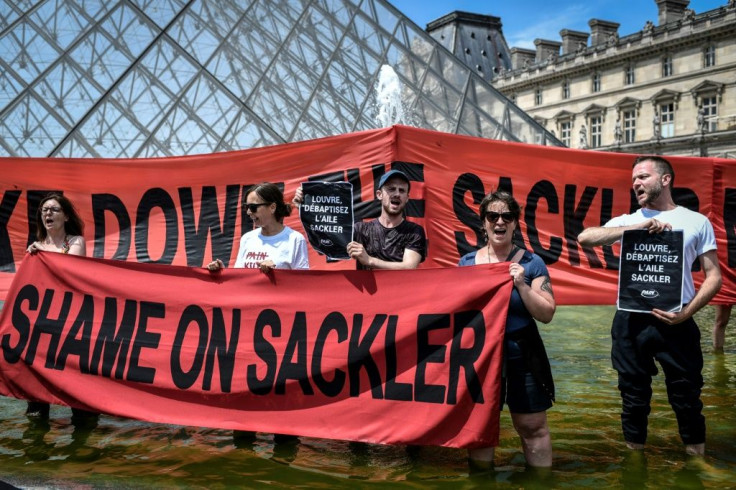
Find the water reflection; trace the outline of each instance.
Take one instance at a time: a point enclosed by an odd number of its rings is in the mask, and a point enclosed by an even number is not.
[[[705,359],[703,401],[709,431],[705,459],[687,458],[677,432],[676,420],[667,402],[662,376],[655,377],[649,443],[645,452],[630,452],[624,448],[620,431],[620,402],[613,370],[610,365],[610,324],[613,313],[612,307],[562,307],[551,325],[543,327],[542,333],[551,358],[559,392],[558,403],[548,412],[555,460],[552,471],[544,473],[527,468],[507,411],[502,414],[500,441],[494,471],[470,471],[464,450],[431,447],[413,448],[361,444],[306,438],[282,442],[275,441],[272,434],[259,434],[245,438],[234,436],[232,431],[154,424],[103,415],[93,420],[72,420],[69,407],[52,406],[49,419],[33,420],[25,417],[25,402],[0,396],[0,480],[22,487],[120,487],[175,487],[198,488],[315,486],[345,488],[388,482],[397,487],[468,488],[492,486],[502,488],[598,487],[617,488],[725,488],[736,482],[736,339],[728,337],[725,356],[711,354],[709,330],[713,320],[710,307],[699,314]]]

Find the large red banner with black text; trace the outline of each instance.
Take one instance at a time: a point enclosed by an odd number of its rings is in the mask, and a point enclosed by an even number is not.
[[[482,243],[478,206],[485,193],[499,187],[511,190],[522,206],[521,237],[527,247],[542,257],[549,266],[558,304],[615,304],[619,246],[583,248],[575,240],[582,228],[602,224],[613,216],[630,212],[638,207],[631,191],[631,168],[635,155],[538,146],[469,137],[399,126],[251,150],[195,156],[149,159],[72,159],[0,158],[0,299],[4,298],[12,279],[35,232],[35,214],[40,198],[51,190],[61,190],[76,204],[87,226],[88,253],[99,258],[200,267],[216,257],[231,266],[236,256],[239,237],[253,227],[242,206],[244,190],[252,184],[269,180],[282,186],[289,201],[302,181],[348,181],[353,184],[356,221],[378,216],[380,209],[374,194],[379,177],[391,168],[402,169],[412,180],[407,217],[425,227],[429,241],[428,257],[421,268],[454,267],[461,256]],[[715,227],[724,285],[715,302],[736,304],[736,160],[673,156],[676,202],[707,215]],[[330,263],[310,249],[311,268],[326,270],[353,269],[351,261]],[[303,233],[296,212],[285,223]]]
[[[380,443],[481,447],[497,445],[502,341],[512,285],[507,264],[401,271],[274,271],[267,275],[251,269],[227,269],[215,274],[203,269],[88,258],[44,252],[25,258],[10,289],[0,319],[0,394],[49,402],[148,421]]]

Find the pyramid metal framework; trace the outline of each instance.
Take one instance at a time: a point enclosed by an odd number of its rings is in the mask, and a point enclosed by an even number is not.
[[[382,65],[389,64],[398,75],[402,88],[402,102],[414,126],[445,132],[547,145],[563,145],[553,136],[387,2],[371,0],[0,0],[0,156],[132,158],[210,153],[237,150],[335,135],[377,127],[375,87]]]

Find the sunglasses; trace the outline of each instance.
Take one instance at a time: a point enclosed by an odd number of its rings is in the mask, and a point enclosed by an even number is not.
[[[489,212],[485,215],[485,219],[490,223],[496,223],[499,217],[503,220],[504,223],[510,223],[514,221],[514,217],[513,213],[509,212],[504,212],[500,213],[496,212]]]
[[[54,213],[59,213],[63,210],[61,209],[63,208],[55,206],[52,206],[48,207],[44,207],[40,209],[41,214]]]
[[[252,213],[256,213],[257,212],[259,207],[268,205],[271,203],[245,203],[245,208]]]

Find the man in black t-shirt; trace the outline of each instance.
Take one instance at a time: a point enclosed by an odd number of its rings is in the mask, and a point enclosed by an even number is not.
[[[355,259],[358,269],[414,269],[426,258],[427,244],[424,230],[420,225],[407,221],[404,217],[404,209],[409,199],[410,181],[404,173],[398,170],[390,170],[381,177],[376,195],[381,202],[381,215],[372,221],[355,223],[354,240],[347,245],[348,254]]]

